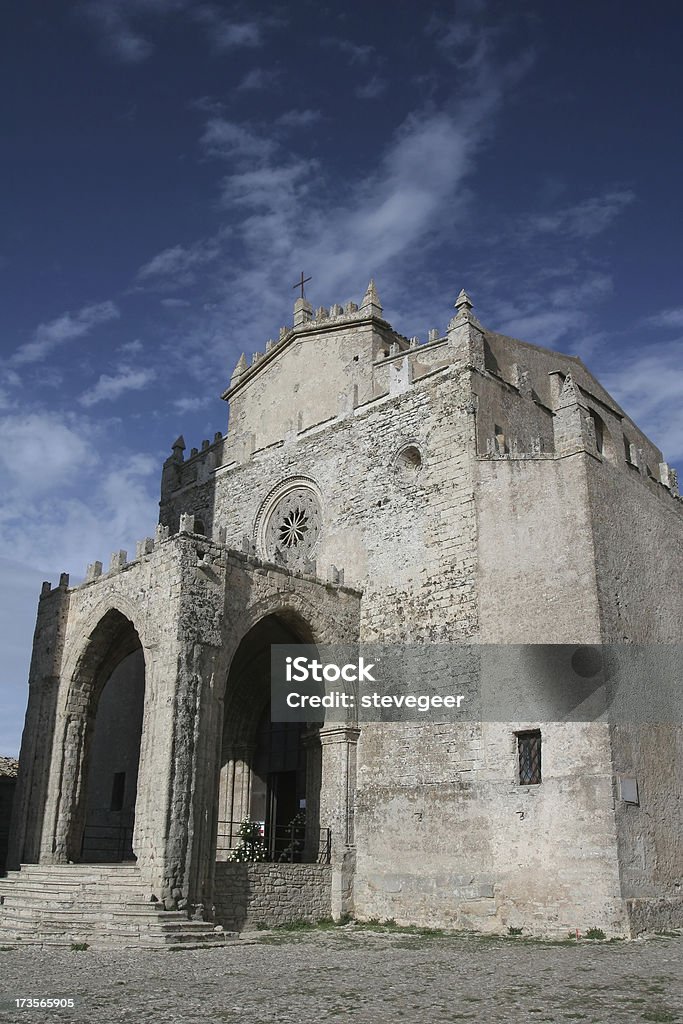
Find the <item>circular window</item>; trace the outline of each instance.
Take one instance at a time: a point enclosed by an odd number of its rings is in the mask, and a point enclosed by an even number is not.
[[[311,558],[318,541],[321,529],[321,507],[316,495],[309,487],[297,486],[287,491],[276,501],[266,519],[263,538],[266,559],[282,562],[294,567],[301,567],[306,560]]]
[[[415,482],[421,471],[423,465],[422,454],[419,448],[415,444],[410,444],[401,449],[396,457],[394,466],[397,477],[405,483]]]

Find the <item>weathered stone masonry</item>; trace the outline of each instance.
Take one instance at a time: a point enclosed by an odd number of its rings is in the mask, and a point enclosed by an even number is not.
[[[223,396],[230,404],[229,430],[189,452],[179,436],[163,468],[159,527],[155,539],[141,542],[134,561],[117,552],[107,573],[94,562],[83,585],[45,590],[39,607],[12,848],[13,861],[77,861],[88,820],[88,770],[99,696],[121,658],[141,648],[145,665],[145,692],[132,847],[148,887],[166,905],[228,924],[344,914],[503,932],[510,926],[556,934],[593,925],[617,935],[682,919],[681,730],[678,726],[619,727],[598,723],[328,724],[306,735],[306,856],[314,861],[318,829],[331,831],[332,864],[244,865],[216,862],[218,821],[240,817],[275,792],[258,769],[257,724],[266,706],[269,643],[367,641],[506,644],[681,643],[683,518],[675,471],[579,360],[483,329],[463,291],[446,332],[430,331],[427,342],[402,337],[386,322],[373,282],[360,303],[313,310],[304,298],[296,302],[293,325],[248,361],[241,357]],[[544,773],[540,785],[520,785],[515,733],[541,725]],[[637,778],[640,803],[621,799],[620,777]],[[656,751],[667,751],[664,776]]]

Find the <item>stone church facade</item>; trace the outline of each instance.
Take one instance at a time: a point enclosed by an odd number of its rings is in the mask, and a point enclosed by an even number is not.
[[[674,470],[578,359],[497,334],[479,324],[463,291],[445,334],[434,329],[424,343],[401,336],[387,322],[372,281],[360,303],[313,310],[304,297],[295,304],[293,324],[248,361],[242,356],[222,397],[229,403],[229,430],[188,453],[181,436],[163,466],[159,525],[131,559],[117,551],[107,571],[96,561],[79,587],[44,585],[39,604],[9,863],[44,866],[135,858],[137,876],[161,906],[230,927],[296,917],[354,916],[441,927],[557,934],[596,926],[619,936],[683,923],[681,816],[682,741],[680,725],[534,721],[332,722],[301,728],[270,723],[270,644],[402,643],[527,645],[678,644],[683,633],[683,510]],[[260,843],[270,847],[268,863],[233,863],[244,819],[261,822]],[[297,844],[277,853],[275,836],[297,820]]]

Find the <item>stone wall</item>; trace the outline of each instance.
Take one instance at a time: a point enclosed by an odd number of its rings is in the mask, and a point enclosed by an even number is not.
[[[314,922],[331,917],[332,866],[328,865],[305,864],[249,863],[220,862],[216,865],[214,902],[216,921],[229,930],[250,930],[260,925],[271,927],[298,921]]]

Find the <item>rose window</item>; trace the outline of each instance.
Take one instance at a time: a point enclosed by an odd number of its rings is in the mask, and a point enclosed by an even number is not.
[[[305,540],[305,535],[308,530],[308,514],[303,508],[295,508],[284,516],[282,523],[279,528],[279,537],[282,544],[288,548],[296,547]]]
[[[268,559],[285,563],[301,569],[306,561],[313,558],[321,527],[321,511],[317,497],[313,491],[307,487],[299,486],[287,492],[276,502],[269,515],[265,527],[264,540],[265,554]]]

